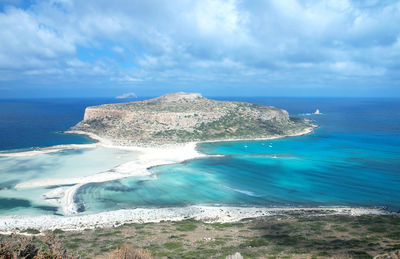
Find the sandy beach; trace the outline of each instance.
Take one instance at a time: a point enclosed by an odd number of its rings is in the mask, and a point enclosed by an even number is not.
[[[11,153],[3,153],[2,156],[29,156],[61,151],[65,149],[78,149],[98,147],[115,148],[125,150],[136,151],[137,155],[130,161],[108,170],[91,175],[82,177],[66,178],[53,178],[33,180],[19,183],[14,186],[15,189],[38,187],[61,186],[42,195],[50,203],[61,207],[64,215],[72,215],[77,213],[77,209],[73,199],[76,192],[84,184],[110,181],[130,177],[146,176],[150,174],[147,169],[155,166],[181,162],[187,160],[198,158],[207,156],[197,151],[196,147],[199,142],[192,142],[184,144],[166,145],[155,147],[121,146],[114,145],[110,140],[100,137],[94,134],[81,131],[67,131],[64,133],[85,135],[99,142],[93,144],[71,145],[62,145],[23,152]],[[299,136],[311,133],[314,129],[310,127],[301,132],[283,137],[295,136]],[[241,141],[246,139],[228,139],[224,140],[215,140],[215,142],[220,141]],[[275,139],[280,137],[273,137],[269,138],[261,138],[256,140],[262,140]],[[66,187],[64,185],[74,185]]]
[[[61,206],[64,215],[71,215],[77,213],[77,209],[74,203],[74,198],[75,192],[83,185],[89,183],[110,181],[130,177],[150,175],[147,169],[154,166],[175,163],[204,156],[204,155],[196,151],[196,143],[188,143],[183,145],[165,146],[157,148],[131,147],[124,146],[122,147],[116,147],[102,140],[96,144],[104,147],[125,149],[126,150],[137,151],[137,155],[132,157],[132,161],[127,162],[106,171],[83,177],[65,178],[53,178],[33,180],[19,183],[13,187],[17,189],[37,187],[62,186],[51,190],[47,193],[43,194],[46,199],[53,205]],[[64,185],[74,185],[66,187]],[[69,146],[67,148],[74,148]]]
[[[17,153],[3,153],[4,156],[14,156],[33,155],[50,152],[55,152],[65,149],[77,149],[102,146],[103,147],[137,151],[136,156],[130,161],[108,170],[84,177],[64,178],[52,178],[28,181],[16,184],[15,189],[38,187],[59,186],[42,195],[50,204],[60,206],[64,215],[63,217],[55,216],[40,216],[36,217],[24,216],[6,216],[0,217],[0,229],[3,231],[33,227],[40,229],[53,228],[71,229],[93,227],[100,225],[112,225],[116,222],[156,222],[162,220],[179,220],[190,217],[204,220],[231,221],[239,220],[246,217],[255,217],[269,215],[278,211],[292,210],[290,209],[256,208],[238,207],[209,207],[193,206],[181,208],[138,209],[113,211],[89,215],[79,215],[74,200],[74,196],[77,190],[82,186],[89,183],[110,181],[130,177],[150,175],[147,169],[154,166],[181,162],[206,156],[196,150],[197,141],[185,144],[167,145],[154,147],[115,146],[108,140],[90,133],[71,131],[69,133],[87,135],[98,142],[93,144],[73,145],[64,145]],[[337,213],[361,214],[366,213],[377,213],[378,210],[339,208],[332,209]],[[311,133],[314,128],[309,128],[292,136],[298,136]],[[222,141],[241,141],[236,139]],[[276,139],[274,137],[262,139]],[[323,210],[327,209],[316,208]]]
[[[381,214],[386,213],[380,209],[338,207],[316,208],[269,208],[247,207],[187,206],[189,207],[176,207],[149,209],[141,208],[125,210],[118,210],[86,215],[64,216],[6,216],[0,218],[0,232],[7,233],[19,231],[29,228],[40,230],[52,230],[56,229],[71,230],[78,230],[116,226],[129,223],[141,223],[167,221],[178,221],[191,218],[208,222],[234,222],[246,218],[281,215],[290,212],[300,212],[315,211],[320,212],[320,215],[348,215],[357,216],[362,215]]]
[[[77,144],[59,145],[48,147],[38,148],[31,150],[16,152],[0,152],[0,157],[18,157],[33,156],[43,154],[53,153],[58,152],[69,149],[80,149],[93,148],[103,144],[97,143],[93,143],[91,144]]]

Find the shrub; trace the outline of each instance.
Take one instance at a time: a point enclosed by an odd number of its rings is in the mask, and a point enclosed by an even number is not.
[[[64,231],[60,229],[54,229],[53,232],[55,234],[60,234],[64,233]]]
[[[164,244],[164,247],[169,250],[174,250],[182,247],[182,243],[178,242],[168,242]]]
[[[107,258],[110,259],[150,259],[153,257],[152,256],[149,250],[145,249],[138,249],[134,247],[131,245],[124,245],[119,248],[116,249],[108,254]]]

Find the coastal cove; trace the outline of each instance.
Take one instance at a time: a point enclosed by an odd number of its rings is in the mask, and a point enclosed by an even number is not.
[[[354,0],[239,1],[234,0],[184,1],[2,0],[0,4],[0,127],[0,259],[318,259],[400,259],[400,25],[400,1]]]
[[[0,227],[4,231],[14,218],[25,224],[36,222],[42,217],[62,217],[66,228],[73,228],[71,222],[95,214],[112,224],[119,220],[111,215],[125,215],[127,221],[146,221],[146,217],[138,216],[139,210],[145,210],[149,222],[164,219],[151,217],[151,211],[169,210],[166,217],[178,219],[193,216],[203,219],[218,217],[210,212],[219,206],[225,211],[219,220],[224,221],[229,214],[234,215],[232,219],[269,214],[269,208],[361,207],[365,208],[386,207],[391,211],[400,210],[400,197],[396,190],[400,188],[399,139],[396,131],[400,125],[398,116],[388,116],[384,105],[393,100],[358,100],[358,104],[351,100],[308,100],[292,98],[290,105],[279,99],[260,99],[247,100],[289,109],[291,115],[312,119],[319,127],[313,133],[303,136],[269,140],[249,140],[222,142],[194,143],[159,148],[117,147],[105,142],[74,145],[64,145],[32,151],[9,154],[4,150],[0,158],[0,167],[3,177],[0,193]],[[310,115],[317,107],[321,110],[322,115]],[[169,208],[175,208],[178,214],[171,216]],[[367,106],[371,109],[356,109],[362,105]],[[72,191],[67,200],[59,197],[67,197],[68,190]],[[198,208],[206,208],[201,216]],[[354,126],[352,119],[358,120],[358,124]],[[242,215],[234,214],[239,209]],[[348,113],[346,109],[352,109],[353,113]],[[135,214],[137,219],[128,218]],[[378,210],[364,210],[370,213]],[[134,208],[140,208],[136,213]]]

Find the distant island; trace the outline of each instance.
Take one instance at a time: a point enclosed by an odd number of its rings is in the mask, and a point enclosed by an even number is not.
[[[147,100],[141,101],[94,106],[86,108],[83,120],[70,130],[77,132],[93,134],[119,145],[139,145],[184,143],[196,141],[207,141],[230,140],[272,138],[300,135],[311,132],[314,126],[308,120],[291,118],[287,111],[270,106],[264,106],[245,102],[223,101],[212,100],[204,97],[198,93],[188,93],[178,92]]]

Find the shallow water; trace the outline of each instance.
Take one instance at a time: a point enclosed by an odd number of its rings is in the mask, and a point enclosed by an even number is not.
[[[314,133],[305,136],[265,141],[252,141],[205,143],[199,145],[197,149],[207,154],[218,154],[223,156],[198,159],[176,164],[155,167],[151,169],[153,175],[144,177],[124,179],[102,183],[91,183],[81,187],[75,197],[76,202],[89,213],[122,208],[176,206],[194,204],[252,206],[361,206],[369,207],[387,206],[392,210],[400,210],[400,125],[400,101],[396,99],[272,98],[247,98],[238,100],[286,108],[293,115],[313,119],[320,126]],[[12,189],[15,184],[32,180],[52,178],[67,178],[89,175],[108,170],[130,160],[136,154],[126,151],[101,148],[72,150],[26,157],[0,157],[0,189],[8,186],[9,190],[0,190],[0,214],[47,214],[58,213],[58,209],[43,199],[42,194],[52,190],[47,188]],[[14,123],[8,133],[17,132],[10,139],[18,139],[18,123]],[[23,137],[14,147],[26,148],[31,146],[31,142],[24,143]],[[306,115],[317,108],[321,109],[322,115]],[[76,121],[72,125],[80,120],[77,116],[76,109],[71,110]],[[52,139],[53,130],[49,132],[44,139]],[[0,142],[0,149],[7,149],[10,143],[2,146]],[[57,139],[56,144],[65,143],[63,139]],[[81,99],[78,105],[80,109],[84,106]]]
[[[119,181],[87,185],[80,190],[77,196],[79,200],[83,201],[87,210],[92,212],[120,208],[156,206],[180,206],[192,204],[223,204],[247,206],[251,205],[262,206],[373,206],[387,206],[394,210],[399,209],[400,197],[398,191],[400,187],[400,176],[398,171],[400,160],[390,152],[365,149],[348,141],[335,142],[334,146],[316,135],[300,137],[295,140],[289,139],[270,141],[249,141],[243,142],[202,144],[199,149],[214,154],[224,154],[228,156],[193,160],[178,164],[155,167],[151,171],[155,174],[153,177],[124,179]]]
[[[39,188],[26,188],[18,189],[12,188],[17,184],[32,181],[36,181],[52,179],[56,181],[60,179],[80,177],[91,175],[108,170],[135,158],[138,152],[109,148],[95,147],[97,148],[71,149],[67,149],[60,152],[48,153],[31,156],[13,157],[0,157],[0,172],[1,176],[0,183],[0,200],[0,214],[30,214],[51,213],[55,210],[44,207],[51,205],[46,202],[42,196],[56,186],[43,187]]]
[[[212,157],[152,168],[153,177],[139,178],[131,178],[105,183],[88,184],[80,189],[75,198],[90,212],[137,207],[180,206],[192,204],[222,204],[248,206],[359,206],[367,207],[386,206],[391,210],[400,210],[400,168],[399,103],[392,100],[358,100],[350,99],[320,102],[318,106],[324,115],[303,115],[311,110],[301,98],[297,103],[295,98],[289,107],[301,116],[313,119],[321,126],[312,134],[305,136],[266,141],[250,141],[211,143],[199,144],[198,149],[204,153],[225,155],[221,157]]]

